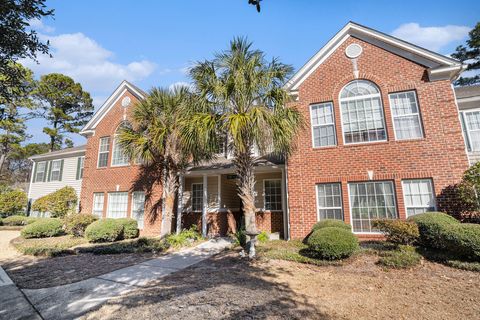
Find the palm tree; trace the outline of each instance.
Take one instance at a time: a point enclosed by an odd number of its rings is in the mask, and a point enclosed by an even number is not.
[[[131,116],[132,125],[120,127],[118,139],[125,152],[130,158],[140,162],[147,166],[155,166],[161,168],[162,174],[158,175],[161,181],[154,181],[162,186],[162,194],[163,206],[161,236],[163,237],[171,233],[175,196],[178,189],[178,173],[184,170],[190,158],[180,139],[181,130],[180,126],[181,120],[187,113],[185,112],[189,95],[187,87],[176,87],[172,90],[157,88],[152,89],[147,98],[137,103],[133,108]]]
[[[230,44],[229,50],[216,54],[213,60],[199,62],[189,71],[199,100],[193,107],[195,111],[186,122],[182,138],[185,146],[194,154],[203,153],[202,157],[214,153],[217,148],[219,133],[226,134],[229,150],[233,155],[237,178],[238,195],[242,201],[247,234],[255,235],[257,231],[255,220],[255,196],[254,187],[255,183],[254,168],[259,158],[254,155],[253,148],[257,147],[261,154],[272,152],[278,155],[287,156],[293,151],[295,136],[302,126],[303,118],[296,108],[287,106],[289,96],[283,85],[292,71],[292,67],[281,63],[275,58],[268,62],[263,51],[251,49],[252,44],[242,38],[235,38]]]

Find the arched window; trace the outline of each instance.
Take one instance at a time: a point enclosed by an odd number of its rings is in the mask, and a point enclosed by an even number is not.
[[[386,140],[386,133],[385,124],[380,92],[377,86],[372,82],[364,80],[355,80],[346,85],[342,90],[340,94],[340,100],[344,141],[345,144],[356,143],[360,143]]]
[[[129,127],[131,126],[129,122],[127,121],[123,121],[117,128],[114,138],[113,144],[112,159],[112,166],[121,166],[128,165],[130,160],[128,156],[124,153],[123,149],[119,143],[117,137],[119,130],[124,127]]]

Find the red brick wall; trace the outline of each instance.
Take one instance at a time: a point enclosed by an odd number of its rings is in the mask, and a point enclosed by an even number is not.
[[[350,222],[347,182],[368,181],[368,170],[372,170],[374,174],[373,180],[389,180],[395,183],[397,208],[400,218],[406,218],[401,183],[403,178],[432,178],[437,196],[447,186],[458,181],[468,164],[452,88],[449,81],[429,82],[425,67],[352,37],[344,43],[314,72],[299,86],[299,99],[295,104],[304,115],[307,123],[306,128],[299,136],[298,148],[288,162],[288,188],[292,238],[300,238],[306,236],[317,219],[315,184],[327,182],[342,182],[343,204],[345,221]],[[352,63],[345,55],[345,48],[353,42],[359,43],[363,48],[363,53],[358,59],[359,79],[367,79],[374,82],[380,88],[387,131],[388,141],[344,146],[338,97],[341,90],[346,84],[354,79]],[[388,95],[390,92],[416,90],[424,131],[424,139],[395,141]],[[310,104],[332,101],[334,106],[337,146],[313,149],[312,142],[309,108]]]
[[[93,197],[93,192],[104,192],[104,218],[106,214],[108,198],[107,192],[124,191],[129,192],[128,205],[128,218],[131,214],[131,203],[132,201],[131,192],[145,190],[147,179],[143,177],[139,166],[132,164],[128,166],[118,167],[111,167],[111,161],[114,135],[118,126],[124,119],[124,109],[121,105],[122,96],[98,125],[95,130],[95,134],[88,138],[87,145],[84,168],[84,175],[82,183],[81,202],[81,213],[92,213]],[[158,235],[160,230],[161,222],[161,206],[159,202],[161,198],[161,188],[156,184],[151,190],[147,190],[146,195],[151,195],[146,201],[144,228],[141,235]],[[110,150],[107,168],[97,168],[99,142],[100,138],[110,136]],[[137,99],[127,91],[124,96],[129,96],[132,102],[131,106],[126,109],[128,120],[128,113]],[[152,179],[153,175],[149,175],[148,179]]]

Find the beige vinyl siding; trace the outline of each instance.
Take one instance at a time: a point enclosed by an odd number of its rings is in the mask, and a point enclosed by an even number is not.
[[[222,175],[221,180],[221,208],[232,209],[239,210],[241,201],[237,194],[237,190],[236,179],[228,179],[228,175]]]
[[[281,179],[282,175],[281,172],[271,172],[269,173],[259,173],[255,175],[256,179],[255,190],[256,194],[255,203],[256,208],[259,209],[263,210],[264,208],[264,189],[263,191],[264,184],[264,180],[267,179]]]
[[[71,157],[60,158],[45,160],[36,160],[35,164],[39,162],[45,161],[50,162],[48,161],[63,159],[63,164],[62,177],[61,181],[48,181],[49,168],[47,166],[47,176],[44,183],[43,181],[34,182],[30,183],[28,197],[34,201],[39,198],[48,194],[56,191],[66,186],[70,186],[74,188],[80,200],[80,196],[82,179],[76,180],[77,168],[77,160],[80,155]]]

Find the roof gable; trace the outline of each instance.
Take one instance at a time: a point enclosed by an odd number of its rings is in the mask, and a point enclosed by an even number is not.
[[[97,111],[90,120],[80,132],[83,135],[87,135],[93,133],[98,124],[124,94],[127,90],[132,94],[139,99],[144,99],[147,95],[145,92],[129,82],[124,80],[115,90],[99,109]]]
[[[428,68],[429,77],[431,81],[443,79],[448,79],[453,80],[465,69],[465,65],[458,61],[453,59],[420,47],[386,34],[350,21],[332,38],[328,41],[326,45],[322,48],[285,84],[285,88],[293,93],[297,91],[302,82],[306,79],[341,45],[351,36],[382,48],[395,54],[423,65]]]

